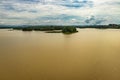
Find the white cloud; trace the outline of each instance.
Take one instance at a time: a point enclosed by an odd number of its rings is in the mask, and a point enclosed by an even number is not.
[[[105,21],[100,24],[118,23],[120,23],[120,18],[119,20],[120,14],[120,8],[119,10],[120,5],[120,1],[118,0],[87,0],[87,3],[86,0],[51,0],[32,0],[28,1],[20,0],[1,0],[0,3],[0,24],[35,24],[43,24],[41,25],[52,24],[50,25],[55,24],[86,24],[85,21],[88,17],[93,16],[95,16],[95,19],[103,20]],[[43,17],[47,17],[45,16],[50,17],[47,21],[46,18],[44,21]],[[64,18],[59,19],[60,18],[63,13],[66,16],[63,16]],[[58,19],[55,18],[55,20],[53,20],[56,15]],[[78,1],[78,4],[74,4],[74,2],[77,3]],[[69,19],[65,17],[70,17]],[[66,3],[67,2],[69,3]]]

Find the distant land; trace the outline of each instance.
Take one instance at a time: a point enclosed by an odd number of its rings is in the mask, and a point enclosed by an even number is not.
[[[104,29],[109,28],[116,29],[120,29],[120,24],[111,24],[107,25],[0,25],[0,29],[6,29],[10,28],[15,29],[19,29],[30,28],[39,29],[37,28],[42,29],[48,29],[46,28],[55,29],[56,27],[57,30],[62,28],[66,26],[73,26],[77,28],[93,28]]]
[[[10,28],[17,29],[30,28],[48,28],[46,27],[51,28],[49,27],[53,28],[56,27],[60,28],[61,26],[61,28],[67,26],[73,26],[77,28],[104,28],[102,29],[107,28],[114,28],[112,29],[116,28],[114,29],[120,29],[120,24],[110,24],[106,25],[0,25],[0,29],[5,29]]]
[[[37,31],[46,31],[48,33],[62,33],[60,32],[65,33],[73,33],[78,32],[76,28],[89,28],[104,29],[120,29],[120,24],[110,24],[108,25],[0,25],[0,29],[11,29],[15,30],[30,31],[34,31],[32,30]]]

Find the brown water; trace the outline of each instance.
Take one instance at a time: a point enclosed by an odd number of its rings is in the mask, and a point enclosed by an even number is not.
[[[54,33],[34,32],[28,32],[16,31],[0,30],[0,80],[120,80],[120,30],[115,30],[110,29],[106,30],[90,29],[79,29],[79,32],[74,34],[69,35],[65,35],[61,33]]]

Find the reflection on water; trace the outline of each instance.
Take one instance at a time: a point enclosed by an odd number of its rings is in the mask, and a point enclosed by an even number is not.
[[[53,34],[54,33],[34,32],[28,32],[16,31],[0,30],[0,80],[120,80],[120,30],[107,30],[87,29],[79,29],[79,32],[74,34],[69,35],[65,35],[61,33],[57,33]]]

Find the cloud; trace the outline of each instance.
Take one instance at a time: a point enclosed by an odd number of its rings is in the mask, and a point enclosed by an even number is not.
[[[95,18],[96,17],[92,16],[84,21],[87,23],[89,23],[95,20]]]
[[[98,25],[103,23],[107,21],[105,19],[101,18],[98,17],[98,18],[94,16],[90,16],[90,18],[88,18],[85,20],[86,24],[91,24]]]
[[[119,20],[120,14],[120,8],[119,10],[120,5],[120,1],[118,0],[0,0],[0,24],[12,24],[19,25],[23,24],[40,25],[50,25],[54,24],[55,25],[59,24],[68,25],[66,24],[74,25],[99,24],[105,24],[114,23],[119,24],[120,22],[120,18]]]

